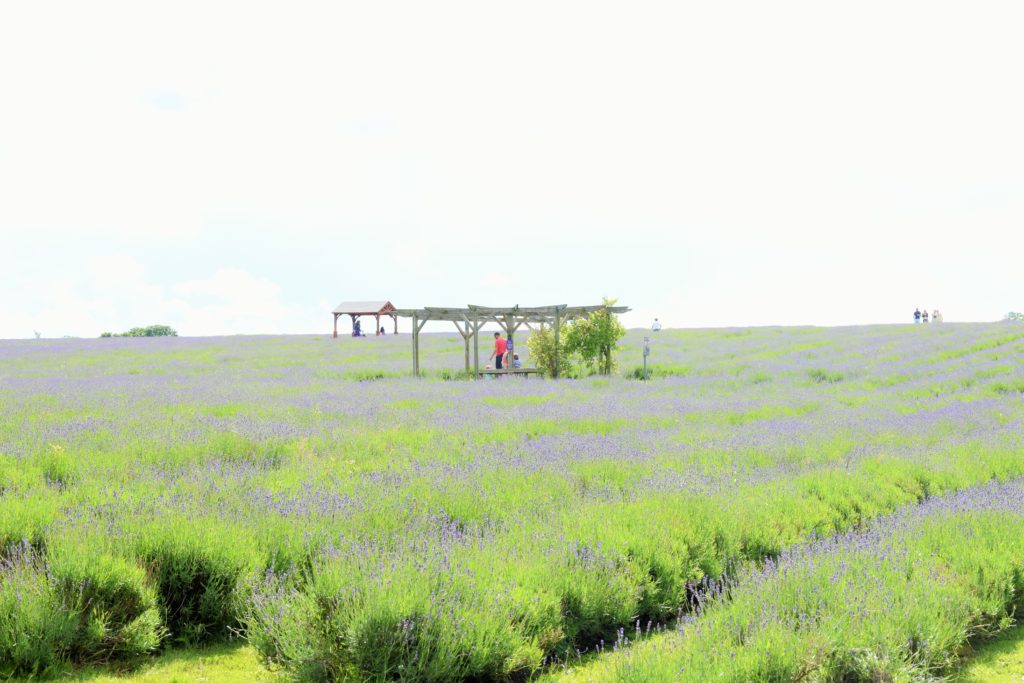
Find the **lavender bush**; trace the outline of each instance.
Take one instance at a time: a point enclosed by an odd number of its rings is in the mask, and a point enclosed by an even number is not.
[[[0,342],[0,557],[26,544],[42,567],[76,537],[93,539],[99,566],[122,566],[126,583],[153,594],[158,618],[149,633],[161,643],[191,643],[244,634],[267,659],[308,679],[493,680],[524,676],[620,639],[620,629],[662,625],[693,612],[696,587],[781,556],[812,538],[845,533],[895,511],[947,493],[1023,476],[1021,371],[1024,333],[1011,324],[687,331],[658,333],[651,357],[656,381],[638,382],[622,377],[561,381],[442,381],[463,362],[460,337],[428,334],[423,341],[425,380],[409,378],[409,340],[403,337],[329,339],[325,337],[165,338]],[[640,358],[639,333],[628,334],[619,355],[625,368]],[[76,648],[53,647],[53,664],[88,658]],[[12,660],[0,649],[0,672]],[[137,653],[155,642],[140,637]]]

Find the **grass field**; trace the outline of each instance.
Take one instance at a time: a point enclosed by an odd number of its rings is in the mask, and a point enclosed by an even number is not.
[[[0,678],[71,676],[96,682],[129,667],[117,680],[477,680],[934,680],[956,672],[960,659],[1012,624],[1024,581],[1024,325],[948,325],[665,331],[653,336],[651,382],[629,379],[640,359],[638,332],[626,337],[617,377],[574,380],[445,381],[443,371],[458,370],[463,350],[457,334],[427,336],[422,364],[432,376],[412,379],[409,338],[264,337],[0,342]],[[223,645],[229,635],[245,638],[248,646]]]

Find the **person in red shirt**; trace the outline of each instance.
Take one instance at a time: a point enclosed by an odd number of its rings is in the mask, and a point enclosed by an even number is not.
[[[492,358],[495,360],[495,369],[499,370],[503,369],[503,361],[507,348],[506,341],[501,336],[499,332],[494,332],[495,343],[494,350],[488,360]]]

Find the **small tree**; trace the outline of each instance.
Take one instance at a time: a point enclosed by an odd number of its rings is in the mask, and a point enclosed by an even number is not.
[[[605,308],[595,311],[585,318],[576,321],[566,326],[565,345],[567,353],[579,355],[584,362],[596,368],[600,374],[609,375],[614,371],[616,365],[613,355],[619,341],[627,332],[616,316],[609,309],[617,303],[615,299],[604,298],[603,303]]]
[[[555,376],[555,336],[552,328],[545,325],[531,332],[526,342],[533,363],[540,368],[549,376]],[[567,356],[565,335],[560,335],[558,347],[559,373],[564,376],[572,372],[572,360]]]
[[[1006,320],[1011,321],[1020,322],[1024,322],[1024,313],[1018,312],[1011,312],[1006,315]]]

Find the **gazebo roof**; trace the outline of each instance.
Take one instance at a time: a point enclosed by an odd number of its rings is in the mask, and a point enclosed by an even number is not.
[[[380,301],[346,301],[339,304],[332,312],[338,314],[360,314],[371,315],[387,313],[396,310],[390,301],[382,300]]]

